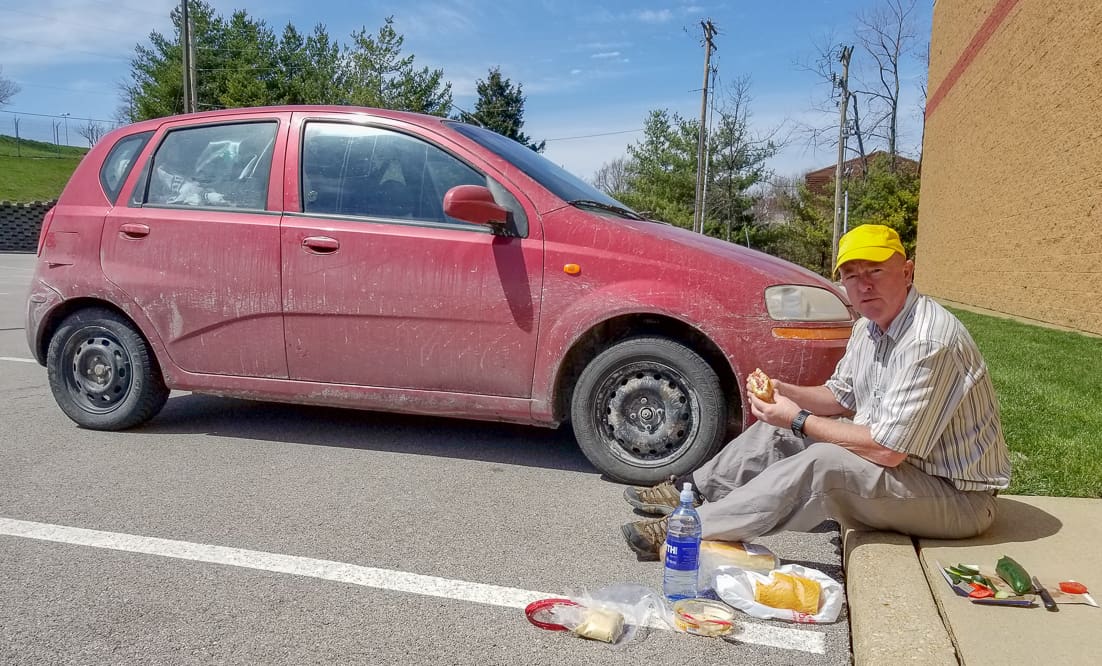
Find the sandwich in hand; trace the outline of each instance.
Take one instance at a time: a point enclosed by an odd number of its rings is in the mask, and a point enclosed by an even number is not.
[[[770,403],[774,402],[774,389],[773,382],[760,368],[756,368],[754,372],[749,375],[747,379],[747,387],[750,392],[761,400]]]

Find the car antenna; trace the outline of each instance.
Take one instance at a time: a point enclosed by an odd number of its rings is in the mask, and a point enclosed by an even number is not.
[[[473,124],[479,127],[485,127],[475,114],[473,114],[460,107],[453,102],[451,106],[459,111],[459,116],[458,120],[469,124]]]

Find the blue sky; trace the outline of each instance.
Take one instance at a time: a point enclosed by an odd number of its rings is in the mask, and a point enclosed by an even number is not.
[[[717,88],[721,91],[740,76],[751,77],[752,125],[762,133],[780,128],[779,136],[790,136],[787,145],[769,165],[778,175],[787,176],[834,163],[834,147],[811,147],[795,128],[801,124],[828,126],[837,116],[813,110],[830,91],[797,63],[814,59],[816,44],[852,42],[858,12],[879,5],[879,0],[663,1],[491,0],[407,0],[400,2],[321,0],[214,0],[210,3],[224,16],[240,7],[279,32],[288,21],[306,33],[319,21],[341,42],[361,26],[374,33],[387,15],[394,15],[396,29],[405,36],[405,53],[415,55],[417,65],[443,69],[459,107],[473,108],[476,82],[496,65],[527,95],[525,132],[533,138],[548,140],[546,156],[586,179],[602,164],[625,154],[626,146],[642,138],[642,122],[650,110],[664,107],[685,117],[699,117],[703,71],[701,19],[709,19],[719,28],[712,63],[718,70]],[[118,83],[127,79],[135,44],[148,42],[149,31],[169,32],[168,13],[177,0],[0,0],[0,66],[22,89],[0,113],[0,134],[14,134],[13,115],[20,114],[21,135],[47,139],[57,118],[39,117],[69,114],[68,142],[79,146],[78,118],[113,119],[119,102]],[[904,153],[917,154],[921,137],[918,86],[925,73],[919,58],[905,62],[900,146]],[[917,0],[915,28],[921,42],[928,40],[932,0]],[[859,50],[854,57],[854,70],[869,62]]]

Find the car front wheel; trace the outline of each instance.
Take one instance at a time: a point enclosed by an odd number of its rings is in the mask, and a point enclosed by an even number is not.
[[[575,387],[571,408],[572,423],[581,450],[595,466],[610,477],[621,482],[644,485],[654,484],[670,476],[691,472],[709,459],[723,444],[726,420],[726,403],[717,374],[697,353],[677,342],[659,337],[638,337],[621,341],[597,355],[582,372]]]
[[[47,356],[48,378],[55,400],[67,416],[83,427],[99,430],[123,430],[149,420],[161,410],[169,394],[148,344],[130,323],[115,313],[101,309],[87,309],[68,315],[51,338]]]

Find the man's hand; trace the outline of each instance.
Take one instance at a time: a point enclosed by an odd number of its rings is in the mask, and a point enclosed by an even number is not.
[[[753,415],[759,420],[774,426],[788,429],[801,408],[793,401],[778,392],[774,394],[775,402],[771,403],[764,402],[752,394],[749,395]]]

